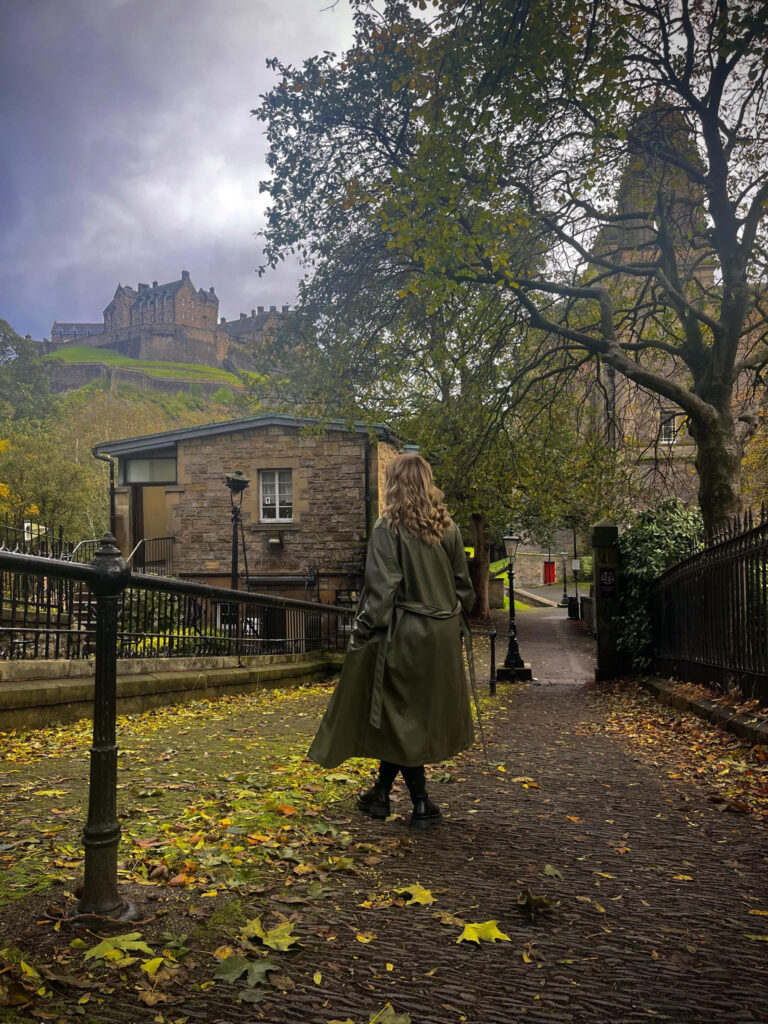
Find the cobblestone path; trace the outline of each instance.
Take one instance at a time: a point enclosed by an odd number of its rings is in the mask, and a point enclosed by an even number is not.
[[[627,744],[603,731],[599,691],[589,684],[562,683],[563,676],[589,678],[591,645],[575,624],[563,623],[562,613],[543,610],[522,618],[520,633],[525,659],[533,661],[537,685],[499,689],[499,708],[489,729],[492,769],[488,772],[477,750],[456,769],[456,782],[433,782],[430,790],[446,811],[443,825],[420,835],[405,828],[405,819],[376,824],[354,813],[352,796],[339,807],[339,823],[350,829],[355,841],[399,835],[403,852],[384,856],[372,886],[350,878],[326,917],[327,934],[297,954],[322,972],[321,985],[293,989],[276,1006],[272,997],[258,1007],[269,1022],[320,1022],[348,1017],[361,1024],[388,1001],[415,1024],[539,1022],[551,1024],[633,1024],[650,1021],[699,1024],[768,1021],[768,942],[746,936],[768,933],[768,918],[748,913],[768,909],[768,836],[765,826],[745,816],[719,812],[702,791],[675,781],[637,756]],[[432,906],[376,906],[376,896],[417,880],[437,898]],[[471,922],[494,920],[511,941],[479,945],[456,941],[461,930],[449,915]],[[530,922],[517,901],[526,889],[560,904]],[[260,1019],[252,1010],[220,1021]],[[403,791],[398,808],[407,814]]]

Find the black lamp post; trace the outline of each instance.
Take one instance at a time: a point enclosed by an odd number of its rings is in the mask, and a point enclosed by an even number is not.
[[[514,563],[521,538],[513,533],[503,536],[505,551],[509,559],[508,577],[509,581],[509,636],[508,649],[503,665],[497,672],[497,679],[531,679],[531,671],[525,664],[520,654],[517,636],[514,594]]]
[[[241,470],[236,470],[230,475],[225,476],[225,484],[230,492],[232,532],[231,571],[231,590],[239,590],[238,551],[238,533],[240,533],[243,543],[243,552],[246,575],[247,577],[247,561],[245,551],[245,545],[243,533],[241,508],[244,489],[248,488],[250,481]]]
[[[561,600],[561,605],[564,607],[568,605],[567,580],[566,551],[561,552],[563,575],[563,594]]]

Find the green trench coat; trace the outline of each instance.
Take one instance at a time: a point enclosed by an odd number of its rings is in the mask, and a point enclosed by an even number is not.
[[[393,531],[384,519],[378,519],[369,542],[364,584],[343,669],[308,756],[329,769],[350,757],[370,757],[409,767],[442,761],[471,746],[474,735],[461,648],[462,613],[468,614],[475,599],[459,529],[452,522],[439,545],[430,545],[403,529]]]

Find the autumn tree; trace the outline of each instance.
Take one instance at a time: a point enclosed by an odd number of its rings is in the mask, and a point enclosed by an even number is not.
[[[615,452],[605,445],[602,432],[590,419],[594,408],[565,387],[569,377],[555,373],[547,380],[528,381],[517,370],[531,347],[515,304],[496,289],[461,288],[434,305],[417,292],[399,295],[374,275],[361,280],[362,298],[334,305],[307,298],[300,311],[288,318],[278,340],[280,372],[252,379],[253,398],[319,419],[386,420],[402,438],[417,445],[433,466],[437,480],[475,553],[476,618],[488,616],[488,573],[491,537],[499,540],[509,522],[525,530],[531,537],[545,539],[566,513],[599,517],[616,511],[615,482],[622,479]],[[591,487],[591,500],[582,500]]]
[[[270,176],[263,186],[271,198],[266,231],[266,264],[273,265],[289,251],[297,252],[309,267],[304,296],[318,288],[342,297],[366,266],[396,291],[418,293],[434,304],[459,287],[496,288],[515,303],[539,339],[538,354],[520,364],[527,375],[546,375],[551,367],[596,360],[682,412],[695,442],[700,504],[707,530],[741,506],[740,470],[744,447],[757,425],[754,395],[768,360],[765,308],[768,140],[763,129],[768,78],[768,3],[764,0],[616,0],[612,2],[439,0],[432,21],[401,0],[386,1],[380,10],[354,0],[356,43],[341,59],[327,53],[296,68],[273,62],[280,79],[256,112],[267,124]],[[622,187],[628,169],[639,172],[637,188]]]

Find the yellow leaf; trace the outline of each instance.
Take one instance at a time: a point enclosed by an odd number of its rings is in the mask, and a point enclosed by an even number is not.
[[[320,971],[316,971],[313,976],[313,980],[316,985],[320,985],[322,980],[322,975]]]
[[[370,932],[358,933],[356,936],[357,940],[362,943],[367,943],[376,937],[376,933],[368,931]]]
[[[768,935],[745,934],[747,938],[754,941],[761,941],[768,942]]]
[[[498,940],[505,941],[511,941],[509,936],[500,931],[497,926],[498,920],[490,920],[482,923],[467,923],[457,941],[457,943],[464,941],[471,941],[475,942],[479,945],[481,941],[494,942]]]
[[[212,979],[204,982],[200,984],[201,991],[206,991],[215,985],[215,983]]]
[[[673,876],[674,880],[683,881],[693,880],[692,876],[681,874]]]
[[[768,910],[763,910],[753,909],[748,911],[748,914],[752,915],[761,916],[768,916]]]
[[[390,972],[394,970],[394,966],[392,963],[386,962],[385,967],[386,971]]]
[[[277,804],[276,811],[280,814],[287,816],[295,815],[296,811],[294,806],[285,804]]]
[[[143,962],[141,965],[141,970],[145,971],[150,977],[154,976],[162,965],[164,961],[164,957],[159,957]]]
[[[423,888],[419,883],[413,883],[393,890],[398,893],[406,893],[410,894],[411,898],[407,900],[407,905],[417,904],[424,905],[428,905],[436,902],[429,889]]]

